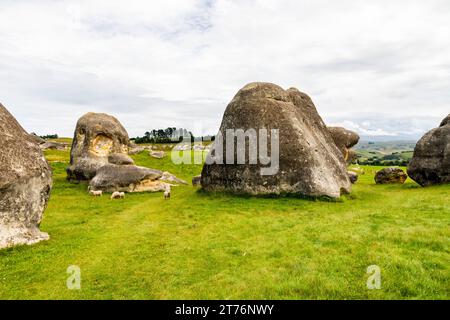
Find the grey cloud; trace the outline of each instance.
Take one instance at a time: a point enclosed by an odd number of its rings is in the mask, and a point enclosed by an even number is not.
[[[156,2],[140,1],[134,5],[118,2],[106,7],[103,2],[91,0],[76,2],[65,1],[51,2],[3,1],[0,5],[0,99],[30,131],[70,135],[77,118],[86,111],[97,111],[115,114],[124,122],[131,135],[139,135],[151,128],[167,126],[181,126],[209,133],[216,132],[227,104],[241,87],[252,81],[271,81],[286,87],[294,86],[309,94],[328,123],[344,123],[365,133],[386,134],[388,138],[419,135],[438,124],[450,110],[450,45],[446,39],[450,23],[448,1],[433,0],[427,1],[381,1],[370,5],[357,1],[330,2],[282,1],[233,1],[189,0]],[[27,23],[14,23],[19,19]]]

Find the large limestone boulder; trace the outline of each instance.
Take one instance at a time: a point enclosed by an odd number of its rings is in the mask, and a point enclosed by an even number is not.
[[[426,186],[438,184],[450,183],[450,113],[441,123],[439,127],[430,131],[423,136],[416,145],[412,159],[408,166],[407,172],[411,178],[422,186]]]
[[[127,131],[115,117],[101,113],[87,113],[79,119],[75,130],[71,153],[71,165],[67,169],[68,179],[77,181],[90,180],[96,175],[98,169],[109,163],[108,159],[111,154],[119,154],[128,155],[129,143],[129,139]],[[118,159],[116,155],[114,159]]]
[[[273,130],[279,129],[279,169],[272,175],[263,175],[261,169],[268,167],[259,160],[257,164],[251,164],[247,155],[244,164],[229,164],[211,163],[213,158],[220,154],[220,145],[216,136],[214,148],[207,156],[207,162],[203,168],[201,180],[202,187],[209,191],[228,191],[236,193],[261,194],[269,194],[292,193],[310,196],[327,196],[335,198],[351,191],[351,185],[342,153],[338,149],[312,101],[307,95],[294,88],[285,90],[276,85],[268,83],[250,83],[240,90],[228,106],[223,117],[220,132],[224,141],[222,151],[226,155],[225,146],[227,142],[226,133],[227,129],[242,129],[246,131],[253,128],[257,133],[261,129]],[[237,156],[237,144],[235,142],[235,159]],[[245,146],[248,151],[249,144],[247,139]],[[272,141],[270,136],[267,141]]]
[[[349,164],[356,160],[356,152],[350,149],[358,143],[360,138],[358,134],[354,131],[348,130],[342,127],[327,127],[335,143],[344,156],[345,161]]]
[[[4,106],[0,104],[0,232],[0,249],[14,245],[33,244],[49,238],[48,234],[40,231],[39,226],[49,199],[52,183],[52,173],[35,138],[26,132]]]
[[[105,192],[113,192],[117,191],[122,192],[146,192],[144,191],[153,192],[164,191],[167,184],[162,180],[163,172],[157,170],[131,165],[119,165],[109,164],[101,167],[97,172],[96,176],[91,180],[89,185],[91,190],[101,190]]]

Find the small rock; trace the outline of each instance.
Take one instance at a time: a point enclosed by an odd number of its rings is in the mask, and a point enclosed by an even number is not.
[[[163,151],[153,151],[153,150],[149,152],[149,155],[154,158],[161,159],[163,159],[165,156],[165,152]]]
[[[130,149],[128,153],[129,155],[133,155],[138,154],[145,151],[147,149],[144,147],[136,146],[138,147],[134,147]]]
[[[407,175],[402,169],[393,167],[388,167],[390,168],[385,168],[377,172],[376,173],[375,178],[375,182],[378,184],[402,184],[406,181],[407,177]]]
[[[187,185],[188,183],[185,181],[176,177],[176,176],[168,172],[163,172],[162,177],[158,180],[166,181],[174,183]]]
[[[54,142],[52,141],[48,141],[40,145],[40,148],[43,150],[58,150],[63,151],[67,149],[67,145],[63,143]]]
[[[201,175],[199,175],[192,178],[192,184],[194,187],[198,187],[201,186]]]
[[[352,171],[348,171],[349,178],[352,184],[355,184],[358,180],[358,175],[357,173]]]

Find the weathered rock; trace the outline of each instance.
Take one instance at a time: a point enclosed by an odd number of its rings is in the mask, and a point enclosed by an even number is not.
[[[350,164],[355,163],[358,158],[358,155],[356,151],[351,149],[349,149],[347,155],[346,163],[349,165]]]
[[[40,144],[44,144],[46,141],[46,140],[40,137],[35,133],[34,132],[29,134],[32,141],[40,145]]]
[[[378,184],[402,184],[406,181],[407,177],[407,175],[402,169],[393,167],[388,167],[390,168],[385,168],[376,172],[375,178],[375,182]]]
[[[149,156],[154,157],[152,158],[163,159],[165,156],[165,152],[163,151],[153,151],[153,150],[149,152]]]
[[[71,154],[71,166],[67,169],[68,179],[79,181],[92,179],[96,174],[97,170],[108,163],[108,158],[110,154],[128,154],[129,137],[127,132],[117,119],[109,115],[100,113],[87,113],[79,119],[75,131]]]
[[[201,175],[199,175],[192,178],[192,184],[194,187],[198,187],[201,186]]]
[[[348,130],[344,128],[340,127],[328,127],[328,128],[335,143],[344,156],[345,161],[349,164],[353,162],[357,157],[356,152],[350,149],[358,143],[360,138],[356,132]]]
[[[439,184],[450,183],[450,113],[441,123],[439,127],[430,131],[423,136],[416,145],[412,159],[408,166],[407,172],[412,179],[423,186],[427,186]]]
[[[121,165],[133,165],[134,163],[133,159],[131,159],[128,155],[121,153],[113,153],[108,156],[108,162],[112,164]]]
[[[279,169],[273,175],[263,175],[260,169],[269,167],[259,162],[251,165],[247,155],[244,164],[229,164],[211,163],[211,159],[217,154],[217,148],[221,147],[216,136],[214,148],[207,156],[207,162],[203,168],[201,181],[203,188],[209,191],[228,191],[236,193],[259,194],[269,194],[292,193],[310,196],[327,196],[335,198],[351,191],[351,185],[343,157],[318,113],[311,99],[305,94],[294,88],[285,91],[279,86],[268,83],[250,83],[239,91],[226,109],[220,129],[224,142],[222,151],[225,156],[226,134],[226,129],[242,129],[246,131],[253,128],[258,133],[260,129],[279,130]],[[248,139],[245,144],[248,151],[249,144]]]
[[[108,164],[99,168],[95,177],[91,181],[89,186],[91,190],[100,190],[104,192],[113,192],[117,191],[122,192],[143,192],[147,191],[151,192],[164,191],[167,183],[160,180],[162,176],[162,172],[157,170],[137,166],[129,165],[124,166],[120,165]]]
[[[52,172],[35,139],[26,132],[4,106],[0,104],[0,223],[0,249],[15,245],[32,244],[49,239],[48,234],[40,231],[39,226],[49,199],[52,183]]]
[[[138,154],[145,151],[146,149],[145,147],[141,147],[137,146],[139,147],[134,147],[130,149],[128,153],[129,155],[133,155]]]
[[[450,114],[445,118],[443,119],[440,125],[440,127],[442,127],[446,126],[450,124]]]
[[[173,183],[181,184],[185,185],[189,184],[187,182],[183,180],[168,172],[163,172],[162,176],[159,180],[168,182]]]
[[[348,171],[348,175],[350,180],[352,184],[355,184],[358,180],[358,175],[357,173],[352,171]]]
[[[47,141],[42,144],[40,144],[40,148],[43,150],[58,150],[63,151],[67,149],[67,145],[63,143],[55,142],[51,141]]]

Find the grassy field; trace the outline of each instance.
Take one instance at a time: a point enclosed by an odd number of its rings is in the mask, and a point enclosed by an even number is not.
[[[52,240],[33,246],[19,247],[0,251],[0,299],[450,299],[450,185],[422,188],[410,180],[404,185],[379,186],[374,184],[373,177],[377,167],[364,167],[365,172],[351,194],[337,201],[304,200],[290,197],[268,198],[243,197],[220,194],[208,194],[188,186],[174,188],[171,200],[165,202],[161,193],[128,194],[124,201],[111,201],[108,196],[93,198],[86,193],[86,185],[66,183],[64,170],[68,163],[69,152],[48,151],[46,155],[54,170],[54,188],[41,228],[50,234]],[[160,161],[143,153],[134,157],[138,164],[162,170],[167,170],[186,180],[200,173],[201,165],[174,166],[168,157]],[[66,288],[67,269],[71,264],[81,267],[81,290],[73,291]],[[368,290],[366,284],[370,264],[381,268],[381,290]]]
[[[384,165],[388,166],[391,165],[407,165],[412,158],[415,145],[415,141],[380,141],[376,142],[360,141],[354,148],[358,156],[358,163],[364,165]]]

